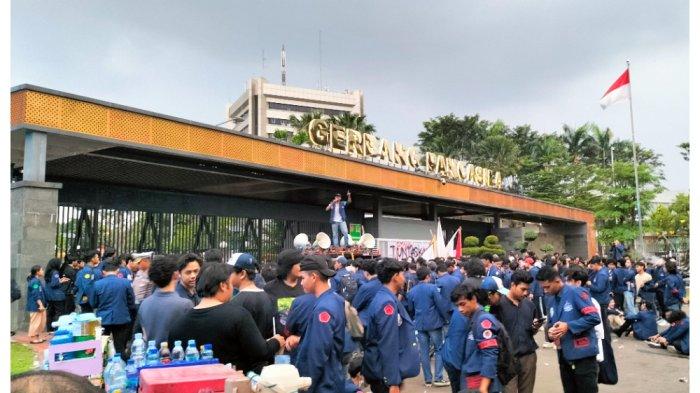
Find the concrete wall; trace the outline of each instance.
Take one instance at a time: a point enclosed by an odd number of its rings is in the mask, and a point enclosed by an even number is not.
[[[382,217],[380,221],[379,234],[372,234],[377,237],[392,239],[431,240],[430,231],[435,231],[437,224],[435,221],[430,221],[404,218]]]
[[[24,311],[27,298],[27,278],[33,265],[45,266],[49,260],[54,257],[57,219],[58,191],[59,184],[53,183],[27,182],[14,183],[11,192],[11,277],[15,279],[22,292],[22,298],[11,304],[11,330],[26,330],[28,326],[28,313]]]

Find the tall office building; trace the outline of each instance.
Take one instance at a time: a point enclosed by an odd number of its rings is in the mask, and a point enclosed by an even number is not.
[[[227,123],[227,127],[236,131],[261,136],[271,136],[274,131],[280,129],[294,132],[295,130],[289,124],[289,119],[291,115],[301,116],[305,113],[316,111],[332,116],[346,112],[360,115],[364,115],[363,102],[363,95],[360,90],[337,92],[302,88],[272,84],[262,77],[249,79],[246,90],[235,102],[228,107],[228,118],[233,120]]]

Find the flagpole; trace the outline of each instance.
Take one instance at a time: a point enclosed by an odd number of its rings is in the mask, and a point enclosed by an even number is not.
[[[638,174],[638,164],[636,152],[636,144],[634,127],[633,112],[632,99],[631,76],[630,74],[629,90],[630,94],[629,100],[632,141],[633,145],[632,146],[633,160],[635,183],[636,202],[637,212],[637,217],[642,255],[646,254],[645,250],[644,237],[642,222],[642,213],[641,209],[639,185]],[[630,61],[626,60],[628,76],[629,75],[630,65]]]

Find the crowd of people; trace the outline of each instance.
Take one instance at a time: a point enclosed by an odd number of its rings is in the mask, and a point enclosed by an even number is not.
[[[33,266],[28,282],[29,334],[34,342],[41,342],[41,335],[58,318],[73,311],[93,312],[101,319],[105,334],[111,335],[116,352],[128,359],[130,338],[136,333],[159,344],[192,340],[211,344],[215,357],[243,371],[259,371],[285,351],[302,376],[312,377],[310,392],[358,393],[367,384],[373,393],[400,392],[404,381],[422,373],[424,386],[449,387],[452,392],[533,392],[535,384],[538,346],[534,336],[543,329],[546,346],[556,348],[564,392],[597,392],[599,383],[615,383],[617,378],[610,334],[630,334],[655,346],[689,354],[689,320],[683,310],[685,286],[673,259],[654,264],[634,262],[615,245],[608,257],[594,256],[589,261],[557,254],[540,257],[531,251],[450,258],[396,260],[392,258],[369,259],[307,255],[294,248],[280,252],[274,265],[262,269],[252,255],[238,252],[226,260],[219,249],[181,255],[119,254],[105,245],[77,256],[49,260],[47,267]],[[657,326],[661,317],[671,326],[660,335]]]

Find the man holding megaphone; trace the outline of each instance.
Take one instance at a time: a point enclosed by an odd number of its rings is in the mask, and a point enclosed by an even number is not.
[[[347,194],[347,201],[342,201],[342,197],[340,193],[336,193],[333,200],[326,206],[326,211],[330,211],[330,222],[332,226],[333,243],[334,247],[339,245],[338,230],[340,230],[345,240],[345,245],[348,246],[349,242],[348,228],[346,222],[346,207],[351,201],[351,194],[348,189]]]

